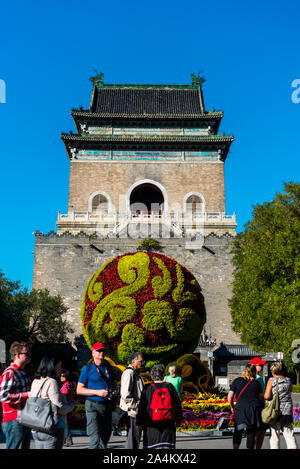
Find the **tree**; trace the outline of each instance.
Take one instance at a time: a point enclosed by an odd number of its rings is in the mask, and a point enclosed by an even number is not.
[[[241,341],[248,344],[257,350],[270,351],[280,351],[290,358],[293,339],[300,339],[300,230],[300,184],[290,182],[284,184],[284,193],[279,193],[269,202],[259,204],[254,207],[252,220],[247,223],[243,232],[238,234],[233,245],[233,260],[234,270],[233,293],[229,305],[231,310],[233,330],[241,334]]]
[[[24,313],[27,319],[28,325],[27,335],[29,343],[40,342],[53,342],[60,343],[66,341],[68,333],[72,333],[73,331],[69,324],[63,317],[66,313],[68,309],[65,305],[60,295],[55,296],[51,296],[48,289],[44,289],[42,290],[32,290],[27,299],[25,306]]]
[[[150,238],[146,238],[142,240],[138,243],[137,250],[146,251],[150,251],[154,250],[155,251],[159,251],[161,247],[159,241],[155,239]]]
[[[28,326],[27,319],[23,313],[24,300],[28,294],[19,281],[11,281],[5,277],[5,276],[0,270],[0,327],[1,339],[5,340],[6,344],[10,344],[15,340],[25,340],[27,327]]]
[[[64,304],[61,295],[52,296],[47,289],[41,290],[33,290],[30,292],[22,286],[19,281],[14,282],[9,280],[0,271],[0,324],[1,338],[6,342],[7,348],[15,340],[24,340],[32,344],[46,342],[54,342],[58,343],[66,341],[68,333],[74,332],[64,317],[68,309]]]

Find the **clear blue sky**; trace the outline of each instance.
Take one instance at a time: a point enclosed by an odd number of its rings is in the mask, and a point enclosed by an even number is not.
[[[176,0],[144,2],[138,1],[55,1],[49,2],[16,0],[1,5],[0,52],[0,79],[6,84],[6,103],[0,103],[1,201],[0,268],[10,280],[19,280],[31,290],[33,266],[34,231],[39,230],[45,233],[56,229],[57,212],[67,213],[69,162],[60,136],[60,132],[76,131],[70,113],[72,107],[89,107],[92,85],[89,80],[95,69],[104,73],[105,83],[191,83],[190,74],[203,70],[206,81],[203,87],[206,109],[222,109],[225,114],[219,132],[233,133],[235,138],[225,165],[226,189],[226,210],[229,215],[236,211],[239,232],[251,217],[253,205],[267,201],[283,189],[283,181],[299,181],[299,169],[300,143],[299,139],[300,105],[292,102],[292,82],[300,77],[299,22],[300,9],[298,1],[206,1],[184,2]]]

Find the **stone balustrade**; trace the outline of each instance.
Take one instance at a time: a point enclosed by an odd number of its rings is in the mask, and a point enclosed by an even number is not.
[[[185,222],[190,223],[211,223],[218,222],[231,224],[236,223],[236,218],[235,213],[232,215],[228,215],[222,212],[167,212],[156,212],[152,211],[146,212],[142,211],[136,212],[109,212],[105,211],[93,212],[88,212],[74,211],[67,214],[62,214],[58,211],[58,222],[72,222],[93,223],[97,223],[101,222],[106,223],[113,223],[130,221],[131,223],[156,222],[164,221],[169,222],[176,221],[181,223]]]

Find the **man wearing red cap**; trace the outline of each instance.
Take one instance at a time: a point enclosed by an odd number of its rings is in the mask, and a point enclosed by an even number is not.
[[[255,357],[251,360],[251,364],[256,366],[256,370],[257,374],[256,375],[256,379],[261,384],[262,390],[263,395],[265,391],[265,383],[261,375],[262,375],[263,366],[267,363],[259,357]],[[266,425],[263,429],[257,432],[256,437],[255,449],[261,449],[263,442],[266,430]]]
[[[85,402],[87,425],[87,433],[90,439],[89,449],[106,449],[112,430],[112,394],[116,394],[117,384],[112,367],[104,358],[105,352],[105,346],[99,342],[93,345],[92,350],[93,361],[84,366],[81,372],[76,390],[77,394],[82,395],[86,397],[86,404]]]

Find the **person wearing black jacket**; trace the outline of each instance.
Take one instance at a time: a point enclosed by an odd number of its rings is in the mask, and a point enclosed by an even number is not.
[[[231,384],[227,399],[234,417],[233,449],[239,449],[244,431],[246,432],[247,438],[247,449],[259,449],[255,447],[257,434],[263,430],[264,426],[261,417],[261,412],[264,407],[264,399],[260,382],[256,378],[256,367],[251,364],[247,364],[244,369],[242,376],[235,379]],[[236,404],[234,408],[234,397],[236,397]]]
[[[143,448],[156,450],[159,449],[175,449],[176,441],[176,425],[179,425],[182,419],[182,410],[181,403],[175,388],[171,383],[167,383],[163,381],[165,373],[165,367],[161,363],[153,366],[150,373],[153,383],[149,384],[145,387],[141,396],[139,410],[137,416],[137,425],[142,426],[144,430],[143,441]],[[170,414],[171,412],[170,420],[160,421],[154,416],[163,410],[153,407],[153,403],[158,401],[154,398],[157,393],[166,397],[166,401],[171,402]],[[168,413],[168,409],[164,411]]]

